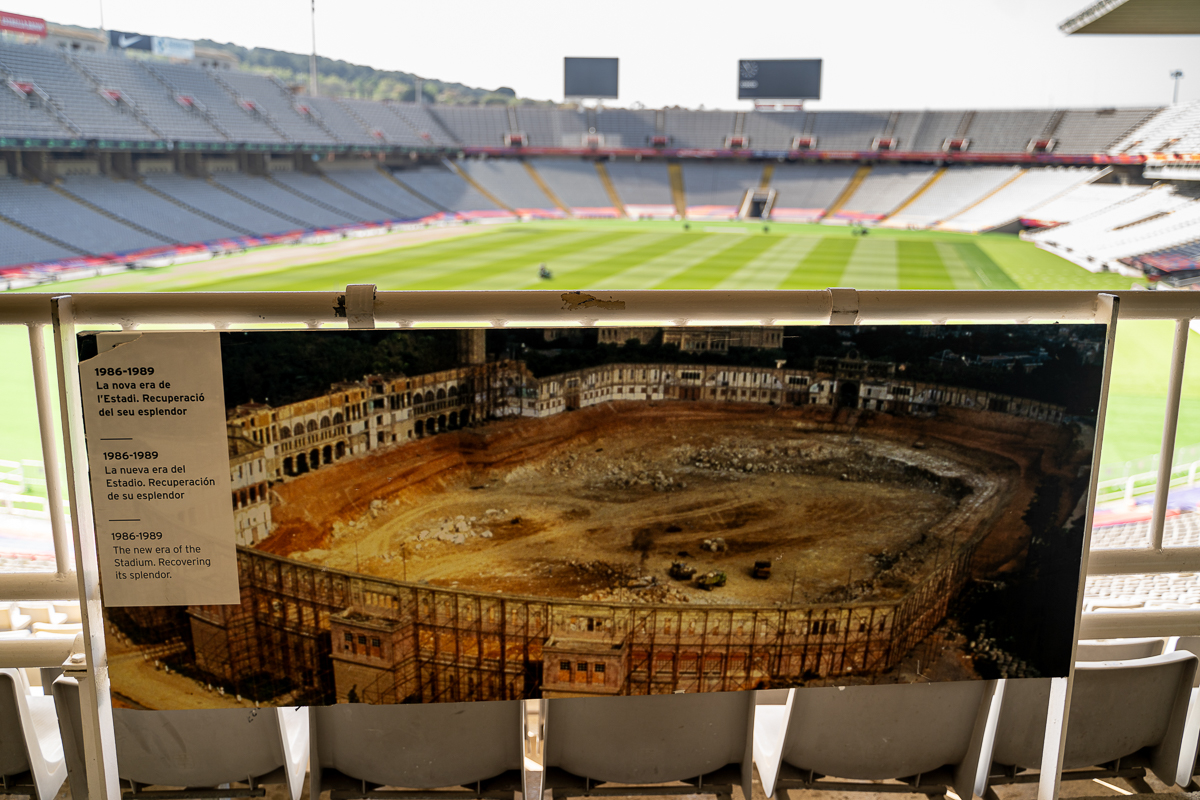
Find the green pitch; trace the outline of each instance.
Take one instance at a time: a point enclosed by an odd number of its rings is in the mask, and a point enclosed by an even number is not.
[[[684,289],[822,289],[834,285],[865,289],[1052,289],[1109,290],[1130,288],[1131,280],[1114,274],[1095,275],[1012,236],[877,230],[858,238],[847,228],[807,225],[724,223],[691,222],[687,230],[679,222],[561,221],[482,227],[462,236],[349,257],[337,257],[337,246],[321,245],[290,250],[279,247],[280,263],[247,266],[245,257],[54,284],[52,291],[206,291],[337,290],[353,283],[371,283],[388,290],[483,289],[679,290]],[[1114,463],[1153,454],[1159,450],[1171,336],[1171,323],[1123,323],[1121,329],[1104,451],[1105,461]],[[18,365],[17,375],[0,384],[0,407],[6,411],[0,424],[0,459],[40,459],[25,331],[0,327],[0,352],[5,363]],[[1178,443],[1200,443],[1200,371],[1189,368]],[[330,259],[297,266],[286,264],[287,254],[317,252],[328,248]],[[554,278],[539,280],[537,270],[545,262]]]

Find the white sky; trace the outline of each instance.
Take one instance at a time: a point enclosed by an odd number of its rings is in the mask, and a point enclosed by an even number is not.
[[[1180,101],[1200,100],[1200,37],[1063,36],[1056,25],[1088,5],[1088,0],[861,0],[853,3],[830,0],[758,0],[747,7],[735,2],[524,0],[514,3],[480,0],[411,3],[382,0],[317,0],[317,45],[322,56],[486,88],[509,86],[525,97],[561,100],[563,56],[620,57],[620,105],[750,108],[750,102],[736,100],[736,71],[738,58],[824,58],[823,100],[807,103],[813,109],[996,108],[1164,105],[1171,101],[1171,69],[1184,70]],[[102,1],[106,28],[191,39],[201,38],[302,53],[310,50],[309,0],[205,0],[201,2],[150,0],[0,0],[4,10],[71,24],[99,27]]]

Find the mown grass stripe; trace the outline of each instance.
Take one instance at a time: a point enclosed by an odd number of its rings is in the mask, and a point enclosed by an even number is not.
[[[637,248],[637,241],[645,237],[634,231],[616,232],[589,246],[579,245],[562,254],[544,262],[553,275],[557,276],[587,271],[592,264]],[[552,288],[552,281],[543,280],[539,277],[538,268],[542,262],[529,265],[528,270],[506,270],[473,282],[470,288],[481,290],[508,290],[526,288],[533,282],[533,288],[545,289]]]
[[[529,270],[529,274],[535,274],[539,263],[550,261],[596,242],[611,239],[612,233],[595,233],[588,235],[568,235],[553,237],[553,245],[542,241],[543,246],[525,249],[499,259],[488,258],[485,263],[462,269],[452,269],[441,275],[417,281],[402,283],[401,287],[408,290],[453,289],[473,286],[476,282],[504,272],[521,269]]]
[[[898,270],[898,289],[954,289],[954,284],[932,243],[928,241],[905,241],[901,240],[897,242]]]
[[[731,246],[693,265],[684,271],[655,285],[654,289],[709,289],[746,265],[748,261],[753,259],[776,244],[777,240],[767,236],[746,236]]]
[[[639,236],[635,246],[621,253],[613,254],[589,264],[585,268],[564,270],[552,269],[553,278],[545,281],[540,280],[524,284],[522,289],[595,289],[602,282],[641,263],[651,260],[682,247],[694,239],[690,235],[654,233]]]
[[[973,272],[981,287],[985,289],[1016,289],[1021,288],[1009,275],[974,243],[954,243],[954,247],[959,253],[967,267]]]
[[[820,241],[788,275],[779,285],[778,289],[818,289],[841,285],[841,280],[856,243],[856,239],[839,237],[823,237]]]
[[[935,248],[953,282],[955,289],[966,290],[976,290],[982,287],[974,271],[970,269],[956,248],[944,242],[934,242]]]
[[[681,234],[691,241],[685,241],[681,247],[632,267],[618,274],[614,275],[607,281],[606,288],[629,290],[649,289],[664,280],[689,268],[696,263],[711,256],[715,250],[722,250],[734,244],[731,236],[702,233]]]
[[[277,270],[232,278],[223,277],[208,281],[200,281],[181,288],[191,291],[245,291],[278,289],[282,284],[293,290],[318,290],[342,288],[349,282],[375,283],[382,289],[394,289],[401,285],[401,276],[409,276],[424,270],[439,270],[449,263],[485,263],[496,255],[527,249],[534,242],[540,243],[566,235],[537,231],[518,231],[499,230],[493,234],[432,242],[423,245],[330,260],[291,269]]]
[[[784,236],[771,248],[747,263],[743,268],[728,276],[714,288],[722,290],[755,289],[774,289],[791,271],[819,242],[819,238],[806,236]]]
[[[898,289],[898,259],[895,239],[871,238],[863,237],[858,239],[841,278],[841,285],[854,288],[870,290]]]

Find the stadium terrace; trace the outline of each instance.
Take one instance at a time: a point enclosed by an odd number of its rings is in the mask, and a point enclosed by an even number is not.
[[[232,69],[0,42],[0,75],[9,90],[0,94],[0,280],[10,289],[75,275],[196,261],[267,244],[323,242],[416,227],[540,219],[628,218],[715,221],[742,219],[972,232],[1021,230],[1032,242],[1092,271],[1118,271],[1186,286],[1196,281],[1199,208],[1193,189],[1200,149],[1200,104],[1156,108],[983,111],[710,111],[441,106],[297,95],[276,78]]]

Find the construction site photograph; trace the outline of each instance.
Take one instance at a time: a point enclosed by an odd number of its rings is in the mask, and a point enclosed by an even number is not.
[[[249,332],[221,334],[241,605],[106,609],[112,686],[116,703],[140,709],[346,702],[393,703],[640,694],[1067,674],[1104,357],[1104,325],[591,328]]]

